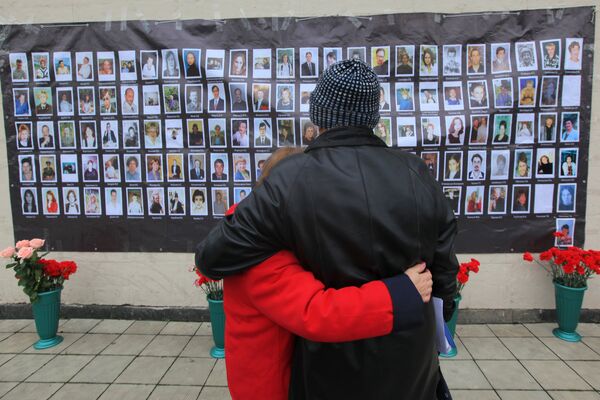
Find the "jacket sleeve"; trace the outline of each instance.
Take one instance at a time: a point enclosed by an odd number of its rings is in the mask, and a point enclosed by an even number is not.
[[[410,329],[423,322],[423,304],[416,289],[407,276],[403,274],[384,281],[373,281],[358,287],[347,287],[340,289],[325,289],[324,285],[309,272],[302,268],[293,254],[282,250],[255,268],[248,269],[243,277],[245,290],[256,308],[275,323],[295,334],[310,340],[321,342],[343,342],[385,335],[394,331]]]

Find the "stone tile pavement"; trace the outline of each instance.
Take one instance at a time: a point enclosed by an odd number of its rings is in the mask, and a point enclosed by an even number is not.
[[[0,400],[85,400],[90,399],[113,400],[161,399],[172,400],[216,400],[229,399],[224,361],[211,359],[208,354],[212,342],[210,323],[149,321],[73,319],[61,321],[59,330],[66,340],[57,347],[42,351],[33,350],[31,346],[37,339],[32,320],[0,320]],[[458,356],[453,359],[442,359],[441,365],[455,400],[600,400],[600,324],[581,324],[579,330],[584,337],[583,342],[574,344],[560,341],[552,336],[553,324],[519,324],[515,325],[459,325],[457,329]]]

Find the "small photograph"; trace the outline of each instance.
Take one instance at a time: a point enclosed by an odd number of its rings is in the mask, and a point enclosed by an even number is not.
[[[229,78],[247,78],[248,74],[247,67],[248,53],[248,49],[234,49],[230,51]]]
[[[556,107],[558,100],[559,76],[543,76],[542,79],[540,98],[540,107]]]
[[[554,148],[537,148],[537,161],[536,178],[553,178],[555,175],[554,169],[556,152]]]
[[[276,93],[276,112],[293,112],[294,110],[295,86],[292,84],[277,84]]]
[[[163,145],[161,131],[161,120],[144,120],[144,145],[146,149],[162,149]]]
[[[452,81],[448,82],[443,82],[444,98],[444,107],[446,111],[462,110],[464,109],[464,105],[462,85],[462,81]]]
[[[554,184],[535,184],[534,189],[535,197],[534,195],[533,207],[534,205],[533,212],[536,214],[548,214],[552,213],[553,209],[554,189]]]
[[[144,114],[149,115],[158,115],[161,113],[161,109],[159,89],[159,85],[142,85],[143,102],[143,106]]]
[[[164,192],[164,188],[160,187],[148,187],[146,189],[148,213],[151,216],[160,216],[165,215]]]
[[[145,154],[146,176],[146,180],[149,182],[163,182],[163,169],[162,154]]]
[[[31,112],[29,96],[29,88],[13,88],[14,109],[14,113],[16,117],[20,117],[31,116]]]
[[[513,82],[512,78],[501,78],[499,79],[493,79],[494,103],[495,108],[501,109],[504,108],[512,108],[514,104],[513,99]]]
[[[97,149],[98,145],[96,123],[95,121],[80,121],[79,126],[81,138],[81,148],[85,150],[93,149]]]
[[[511,60],[510,55],[511,43],[491,43],[491,53],[492,59],[491,68],[493,74],[506,73],[512,72]]]
[[[461,58],[462,50],[462,45],[443,45],[443,75],[448,76],[460,76],[462,73],[462,62]]]
[[[206,188],[202,187],[191,187],[189,190],[191,202],[190,213],[193,216],[204,216],[208,215],[208,211],[207,198]]]
[[[178,53],[178,49],[161,49],[162,61],[162,78],[167,80],[170,79],[179,79],[181,75],[180,70],[179,60]]]
[[[438,162],[439,156],[439,152],[422,152],[421,157],[426,165],[429,172],[434,179],[437,180],[439,179],[439,166]]]
[[[252,86],[252,90],[253,112],[266,112],[270,111],[270,95],[271,85],[262,83],[254,83]]]
[[[464,115],[457,115],[453,116],[445,116],[446,132],[446,145],[450,146],[457,145],[461,145],[464,143],[465,133],[465,119]]]
[[[433,45],[420,45],[420,76],[438,76],[438,50],[437,46]]]
[[[396,98],[396,111],[400,112],[415,111],[414,92],[414,82],[395,82]]]
[[[188,155],[189,175],[189,180],[192,181],[197,182],[201,181],[202,182],[206,181],[206,157],[204,153],[189,153]]]
[[[211,188],[213,202],[212,205],[213,216],[220,216],[225,215],[226,210],[229,208],[228,189],[226,188]]]
[[[468,151],[468,171],[467,178],[469,181],[484,180],[486,176],[486,154],[485,150],[478,150],[474,151]]]
[[[421,111],[439,111],[438,83],[437,80],[433,82],[419,82],[419,91],[420,107]]]
[[[38,215],[38,209],[37,192],[36,187],[26,188],[21,187],[21,195],[22,213],[25,215]]]
[[[485,186],[466,186],[465,207],[465,215],[482,215],[484,205],[483,203]]]
[[[396,76],[414,76],[414,57],[415,47],[411,45],[407,45],[403,46],[395,46],[396,56]]]
[[[535,113],[518,113],[517,116],[516,128],[515,141],[516,144],[530,144],[534,142],[535,132],[535,123],[534,121],[535,117]]]
[[[513,178],[516,179],[530,179],[532,176],[532,167],[533,151],[530,149],[519,149],[515,151],[515,166]]]
[[[32,53],[32,60],[34,76],[34,81],[39,82],[50,81],[49,59],[49,53],[45,52],[38,53]]]
[[[54,107],[53,108],[52,89],[49,87],[33,87],[34,99],[35,109],[37,117],[44,116],[52,116]],[[18,105],[21,106],[20,99],[18,99]],[[17,101],[14,102],[17,103]]]
[[[167,164],[167,180],[170,182],[181,182],[185,179],[183,167],[184,167],[183,154],[168,153],[166,156]]]
[[[142,188],[126,188],[127,204],[127,216],[144,216],[144,208],[143,204],[144,204],[142,192]]]
[[[367,63],[366,51],[366,47],[348,47],[347,50],[347,59],[352,60],[358,60]],[[315,53],[315,55],[317,54],[319,53]]]
[[[123,147],[126,149],[140,149],[140,132],[139,125],[137,120],[122,120],[123,142]]]
[[[118,124],[116,120],[105,120],[100,122],[101,131],[102,147],[104,149],[119,149],[119,140]]]
[[[11,73],[12,83],[29,82],[29,73],[28,62],[26,53],[10,53],[9,58]]]
[[[313,92],[316,86],[316,84],[307,84],[304,83],[300,84],[300,112],[309,112],[310,100],[311,93]]]
[[[117,187],[108,187],[104,189],[105,191],[105,209],[106,215],[111,216],[118,216],[123,215],[123,208],[122,201],[123,203],[122,194],[122,189]]]
[[[557,113],[540,113],[538,119],[538,141],[541,143],[552,143],[556,142],[557,124]]]
[[[389,64],[390,56],[390,46],[372,46],[371,49],[371,65],[374,71],[378,76],[383,77],[390,77],[390,68]]]
[[[272,147],[272,128],[270,119],[260,118],[254,118],[255,147],[261,148],[268,147]]]
[[[202,113],[203,109],[203,86],[200,84],[185,84],[185,94],[186,112],[190,114],[195,114]]]
[[[256,180],[258,181],[262,175],[262,171],[267,160],[271,155],[271,153],[255,153],[254,160],[255,158],[255,162]]]
[[[392,147],[392,132],[391,117],[381,117],[378,122],[373,131],[376,137],[380,138],[384,142],[385,142],[388,147]]]
[[[220,83],[209,83],[210,92],[209,96],[208,107],[208,113],[224,113],[226,110],[226,101],[224,85],[221,81]]]
[[[92,116],[96,114],[95,100],[94,87],[77,87],[78,97],[78,114],[81,116]]]
[[[566,48],[564,64],[564,70],[581,70],[582,66],[582,55],[583,39],[579,38],[566,38]]]
[[[64,215],[80,215],[81,213],[79,195],[79,188],[75,187],[63,187],[62,191],[63,195]]]
[[[247,91],[247,85],[244,81],[244,83],[229,83],[229,89],[230,95],[232,99],[231,102],[231,111],[234,113],[243,113],[248,112]]]
[[[253,77],[256,79],[271,79],[271,64],[272,52],[270,48],[268,49],[253,49]]]
[[[579,142],[579,112],[563,112],[561,115],[562,126],[561,129],[561,142]]]
[[[186,201],[185,188],[181,187],[169,187],[167,190],[169,211],[169,215],[186,215]]]
[[[32,122],[16,122],[15,125],[17,133],[17,138],[16,142],[18,150],[33,150],[32,129]]]
[[[227,128],[225,119],[208,118],[208,124],[210,143],[211,148],[223,148],[227,147],[226,135],[226,128]]]
[[[517,70],[520,72],[530,71],[534,71],[538,69],[537,64],[537,59],[535,47],[535,42],[515,42],[516,54]]]
[[[207,78],[224,78],[225,56],[225,50],[221,49],[206,49],[206,63],[205,67],[206,73]]]
[[[234,203],[236,204],[245,199],[251,191],[251,187],[235,187],[234,190]]]
[[[183,49],[182,52],[185,77],[188,79],[198,79],[202,77],[201,72],[201,59],[202,49]]]
[[[487,82],[485,79],[480,81],[468,81],[467,85],[469,93],[469,105],[471,110],[478,109],[483,109],[489,107]]]
[[[468,44],[467,47],[466,61],[467,65],[467,75],[480,75],[486,73],[486,51],[485,44]]]
[[[421,117],[422,143],[423,146],[439,146],[441,143],[440,117]]]
[[[103,154],[103,167],[104,181],[107,183],[121,182],[121,178],[119,156],[116,154]]]
[[[40,150],[53,149],[55,148],[55,142],[54,125],[52,121],[38,121],[37,124],[37,139],[38,145]]]
[[[323,55],[324,61],[323,70],[325,70],[337,62],[343,60],[342,52],[342,48],[336,47],[335,48],[325,47],[323,50]]]
[[[73,89],[70,87],[56,87],[56,97],[58,106],[57,111],[58,116],[74,116],[74,104]]]
[[[444,169],[444,181],[462,181],[462,152],[445,152]]]
[[[77,147],[75,135],[76,135],[75,121],[67,121],[59,120],[58,123],[58,128],[60,144],[60,149],[76,149]]]
[[[499,214],[506,214],[507,197],[508,187],[507,185],[492,185],[489,190],[488,207],[488,212],[490,215]]]
[[[540,50],[542,62],[542,70],[560,70],[561,58],[561,40],[559,39],[540,41]]]
[[[231,136],[232,147],[237,148],[248,148],[250,140],[249,137],[250,136],[248,119],[231,119],[231,126],[232,138]]]
[[[531,185],[512,185],[512,191],[513,195],[512,210],[513,214],[524,214],[530,212],[530,205]]]
[[[379,107],[379,111],[384,112],[389,112],[390,110],[390,83],[386,82],[381,82],[380,85]]]
[[[124,154],[125,168],[125,182],[141,182],[141,161],[140,154]]]
[[[559,184],[557,194],[557,212],[567,212],[571,213],[576,211],[576,191],[577,183],[569,183],[567,184]]]
[[[211,167],[211,181],[216,182],[228,182],[229,180],[228,176],[229,170],[229,155],[226,153],[210,153]]]
[[[36,183],[35,163],[33,155],[19,155],[18,160],[19,158],[19,163],[20,169],[19,178],[21,183]]]
[[[204,124],[203,119],[189,119],[185,122],[187,123],[188,141],[188,147],[204,147]]]
[[[489,115],[487,114],[485,115],[471,115],[471,125],[469,143],[472,145],[480,145],[487,144],[488,140],[489,129],[488,127]]]
[[[100,181],[98,169],[99,163],[99,156],[96,154],[82,154],[81,168],[83,171],[83,182],[98,182]]]
[[[98,92],[99,90],[100,108],[100,115],[116,115],[117,111],[117,104],[116,89],[113,85],[112,87],[99,87]]]
[[[233,153],[234,169],[235,173],[234,174],[234,182],[251,182],[251,175],[249,167],[251,165],[250,160],[250,155],[247,153]]]
[[[72,69],[71,52],[54,52],[53,54],[54,72],[56,81],[72,81]]]
[[[121,105],[122,115],[137,115],[139,112],[139,108],[138,85],[132,85],[130,86],[121,86],[121,98],[123,101]]]
[[[560,157],[559,178],[573,178],[577,177],[578,148],[560,148]]]
[[[164,109],[166,114],[172,114],[181,113],[181,104],[180,99],[179,84],[162,84],[163,99]]]
[[[511,142],[512,122],[512,114],[495,114],[494,118],[494,122],[493,137],[492,144],[508,144]]]
[[[42,187],[42,198],[44,202],[43,205],[43,215],[60,215],[60,209],[58,189],[55,187]]]
[[[319,134],[319,130],[318,126],[313,123],[309,118],[300,118],[300,124],[302,136],[301,141],[302,146],[307,146],[313,143],[313,141],[317,138]]]
[[[165,129],[166,147],[169,149],[180,149],[184,147],[183,138],[184,134],[183,133],[182,119],[165,119]]]
[[[397,117],[397,143],[398,147],[416,147],[417,143],[416,126],[416,122],[415,117]]]
[[[528,77],[519,77],[519,107],[534,107],[536,104],[536,98],[538,82],[538,78],[535,76],[530,76]]]
[[[154,80],[158,78],[157,68],[158,62],[158,51],[152,50],[140,50],[141,76],[143,80]]]
[[[555,246],[562,247],[569,247],[573,246],[573,240],[575,232],[575,218],[557,218],[556,221],[555,231],[560,233],[562,235],[555,237]]]
[[[110,51],[111,52],[97,52],[98,78],[99,81],[115,81],[115,63],[114,52]]]
[[[581,75],[563,75],[562,98],[562,107],[579,107],[581,103]]]
[[[121,81],[137,81],[136,52],[133,50],[126,50],[124,51],[118,51],[119,64],[120,78]]]
[[[85,215],[102,215],[101,197],[100,188],[84,187],[84,195],[85,211]]]
[[[444,195],[448,201],[455,215],[460,215],[460,203],[462,191],[462,187],[457,187],[453,186],[451,187],[443,187],[443,191]]]
[[[294,58],[294,48],[276,48],[277,71],[276,75],[278,79],[294,79],[294,67],[295,63]]]
[[[76,62],[77,74],[76,79],[80,82],[93,81],[94,79],[93,56],[93,52],[76,52]]]
[[[510,154],[510,150],[492,150],[491,155],[491,161],[490,165],[491,173],[491,180],[504,180],[508,179],[509,175]]]

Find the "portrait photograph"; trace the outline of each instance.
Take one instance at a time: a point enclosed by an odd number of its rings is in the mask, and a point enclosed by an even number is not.
[[[300,83],[300,112],[309,112],[310,102],[310,97],[316,86],[316,84],[312,83]]]
[[[17,150],[32,150],[33,148],[32,126],[32,122],[16,122],[15,127],[17,134],[16,140]]]
[[[388,147],[392,147],[392,125],[390,117],[381,117],[373,130],[375,136],[385,142]]]
[[[142,80],[154,80],[158,78],[158,51],[152,50],[140,50],[140,62],[141,74]]]
[[[195,216],[207,216],[208,214],[207,192],[205,187],[190,187],[189,192],[191,201],[190,202],[190,215]]]
[[[318,126],[313,123],[309,118],[300,118],[301,138],[301,146],[307,146],[312,144],[319,134],[319,130]],[[256,121],[255,124],[256,127]]]
[[[96,112],[94,87],[77,87],[78,97],[78,114],[81,116],[93,116]]]
[[[555,246],[562,247],[569,247],[573,246],[573,240],[575,233],[575,218],[556,218],[555,231],[561,233],[561,236],[557,236],[555,239]]]
[[[259,179],[262,174],[262,171],[266,162],[266,161],[271,155],[271,153],[256,153],[254,154],[255,166],[255,172],[256,180],[260,180]]]
[[[467,67],[467,75],[480,75],[486,73],[486,48],[485,44],[468,44],[467,47],[466,59]]]
[[[83,178],[83,182],[100,182],[99,164],[99,156],[96,154],[82,154],[81,159],[81,167]]]
[[[255,147],[260,148],[273,147],[272,126],[271,119],[263,118],[254,118],[254,141]],[[316,139],[316,132],[314,136]]]
[[[144,114],[149,115],[159,115],[161,112],[161,106],[159,90],[159,85],[142,85],[143,104],[143,108]]]
[[[441,138],[440,117],[421,117],[421,121],[422,143],[423,146],[439,146],[441,143]]]
[[[381,77],[386,77],[390,76],[390,46],[371,46],[371,66],[376,74]]]
[[[140,131],[139,124],[137,120],[122,120],[123,144],[124,149],[140,149]]]
[[[168,210],[169,215],[174,216],[180,216],[186,214],[186,204],[187,204],[185,192],[185,188],[181,187],[167,187],[168,205]]]
[[[113,150],[119,148],[119,129],[117,120],[101,120],[100,123],[100,138],[102,145],[102,149]]]
[[[53,52],[53,62],[55,78],[56,81],[72,81],[72,67],[71,52]]]
[[[248,49],[234,49],[230,50],[230,54],[229,61],[230,59],[229,70],[229,78],[247,78],[248,74],[247,62],[248,60]]]
[[[205,148],[204,129],[204,119],[187,119],[186,122],[188,137],[188,146],[193,148],[198,147]]]
[[[234,170],[234,182],[251,182],[251,170],[250,155],[247,153],[234,153],[232,156],[233,160]]]
[[[465,189],[465,215],[482,215],[484,207],[484,194],[485,186],[467,186]]]
[[[379,111],[387,113],[391,110],[390,103],[391,105],[390,96],[390,83],[388,82],[382,82],[380,83],[379,102]]]
[[[469,105],[470,109],[474,110],[479,109],[484,109],[489,107],[489,100],[487,82],[485,79],[480,81],[468,81],[467,86],[469,94]]]
[[[490,178],[493,180],[506,180],[509,178],[510,158],[510,150],[491,150],[490,173]]]
[[[401,46],[395,46],[396,57],[396,61],[395,76],[414,76],[414,68],[415,62],[414,58],[415,48],[413,45],[405,45]]]
[[[276,51],[276,75],[277,79],[294,79],[295,68],[294,53],[294,48],[277,48]]]
[[[542,63],[542,70],[560,70],[561,60],[561,39],[553,39],[551,40],[540,41],[540,51]]]
[[[52,94],[52,89],[49,87],[34,87],[33,89],[35,110],[37,117],[52,116],[54,109]],[[18,101],[20,102],[20,98]]]
[[[434,77],[438,75],[438,47],[434,45],[420,45],[420,76],[425,77],[430,76],[434,76]]]
[[[291,84],[277,84],[276,89],[276,111],[279,112],[289,113],[294,111],[295,85]]]
[[[534,189],[533,209],[533,213],[538,214],[548,214],[552,213],[553,209],[554,189],[554,184],[535,184]]]
[[[397,143],[398,147],[416,147],[417,143],[417,137],[416,122],[415,117],[397,117]]]
[[[556,107],[558,103],[559,76],[543,76],[541,83],[540,102],[539,107]]]
[[[579,107],[581,103],[581,75],[564,75],[562,79],[563,79],[562,92],[562,103],[561,103],[563,107]]]
[[[34,187],[20,187],[21,197],[21,207],[23,215],[37,215],[39,214],[37,194],[37,189]]]
[[[77,73],[76,78],[78,82],[86,82],[94,80],[93,56],[93,52],[76,52],[76,63]]]
[[[206,49],[206,56],[205,69],[207,78],[224,78],[225,58],[225,50],[221,49]]]
[[[501,109],[504,108],[512,108],[514,104],[513,97],[513,82],[512,78],[500,78],[498,79],[493,79],[494,104],[495,108]]]
[[[81,215],[79,188],[77,187],[63,187],[62,190],[63,199],[62,200],[65,215]]]
[[[110,51],[111,52],[97,52],[98,78],[99,81],[115,81],[115,63],[114,52]]]
[[[443,58],[442,56],[443,63],[443,76],[460,76],[462,73],[462,60],[461,56],[462,52],[462,45],[443,45]]]
[[[235,187],[234,190],[234,203],[236,204],[245,199],[251,191],[251,187]]]
[[[577,183],[563,183],[558,185],[557,196],[557,213],[566,212],[571,213],[576,211],[576,193]]]
[[[182,119],[165,119],[165,131],[166,147],[169,149],[180,149],[184,147],[183,135],[184,136],[182,123]]]
[[[40,150],[44,150],[55,149],[55,142],[54,125],[53,121],[39,121],[36,123],[37,129],[37,145]]]
[[[121,106],[121,110],[123,115],[138,115],[139,111],[139,104],[138,85],[122,85],[120,89],[121,91],[121,99],[122,101]]]
[[[536,158],[536,178],[553,178],[555,175],[555,161],[556,153],[554,148],[538,148]]]
[[[461,206],[461,201],[462,187],[452,186],[444,186],[442,189],[445,196],[453,211],[455,215],[460,215],[461,209],[460,204]]]
[[[209,91],[208,96],[208,113],[226,113],[227,104],[225,90],[223,82],[212,82],[208,84]]]
[[[414,90],[414,82],[395,82],[396,104],[396,111],[400,112],[404,112],[415,111]]]
[[[508,73],[512,72],[512,67],[510,53],[511,55],[511,43],[491,43],[491,55],[492,59],[491,66],[491,70],[493,74]]]
[[[530,205],[531,185],[513,185],[512,188],[513,197],[512,206],[512,214],[524,214],[530,212]]]
[[[248,112],[247,83],[243,82],[244,83],[229,83],[229,91],[231,98],[231,111],[234,113],[243,113]]]
[[[519,83],[519,107],[533,107],[536,105],[538,81],[538,77],[534,76],[530,76],[526,77],[518,77]]]
[[[487,144],[488,140],[489,130],[489,114],[485,114],[483,115],[471,115],[470,128],[470,132],[469,143],[472,145],[483,145]]]
[[[9,57],[9,61],[11,70],[12,83],[29,82],[29,72],[28,61],[26,53],[10,53]]]
[[[462,145],[464,142],[466,132],[465,123],[465,119],[464,115],[450,115],[445,117],[446,135],[446,145],[451,146]]]
[[[136,52],[133,50],[125,50],[123,51],[118,51],[119,68],[120,76],[121,81],[137,81],[137,69]]]
[[[36,171],[34,157],[33,155],[19,155],[18,158],[20,171],[19,169],[19,181],[22,183],[36,183]]]
[[[229,201],[228,188],[211,188],[212,206],[212,214],[215,216],[224,216],[226,211],[230,208]]]
[[[188,79],[199,79],[202,77],[201,66],[201,58],[202,50],[198,48],[194,49],[187,48],[189,49],[184,48],[182,51],[183,63],[185,77]]]
[[[161,130],[161,120],[144,120],[144,147],[147,149],[162,149],[163,145],[162,135]]]
[[[261,112],[266,112],[270,111],[270,97],[271,85],[263,83],[254,83],[252,86],[252,93],[253,111],[258,113]]]
[[[278,147],[294,147],[296,143],[295,136],[295,120],[292,118],[277,118],[277,133],[278,141],[277,143]]]
[[[123,215],[123,208],[122,189],[118,187],[107,187],[104,189],[105,203],[105,211],[106,215],[111,216],[118,216]]]
[[[419,82],[419,93],[420,107],[421,111],[439,111],[438,83],[437,80],[433,82]]]
[[[74,116],[74,104],[73,89],[70,87],[56,87],[56,93],[57,115],[60,116]]]
[[[486,179],[487,163],[487,155],[485,150],[477,150],[468,152],[467,169],[467,180],[471,181],[482,180]]]
[[[166,214],[165,207],[164,188],[160,187],[147,187],[146,190],[147,202],[148,214],[151,216],[162,216]]]
[[[111,183],[120,182],[121,180],[119,157],[117,154],[103,154],[103,175],[105,183]]]
[[[130,188],[126,188],[127,214],[129,216],[144,216],[144,203],[143,196],[141,188]]]
[[[512,114],[494,114],[494,123],[492,144],[502,144],[507,145],[511,143],[512,121]]]
[[[202,84],[185,84],[185,96],[186,112],[189,114],[198,114],[203,112],[203,88]]]
[[[508,185],[493,185],[489,187],[488,208],[488,213],[491,215],[497,215],[506,214],[507,208],[507,201]]]
[[[81,147],[83,149],[97,149],[98,147],[96,121],[80,121],[79,124],[80,135]]]
[[[210,153],[211,181],[219,183],[224,183],[229,181],[229,155],[226,153]]]
[[[517,68],[518,72],[534,71],[538,69],[537,64],[537,59],[535,47],[535,42],[516,42],[515,45]]]
[[[535,113],[518,113],[516,122],[515,143],[518,144],[530,144],[534,142],[535,132],[535,121],[534,123]]]
[[[183,182],[185,179],[184,163],[183,154],[179,153],[169,153],[166,155],[167,165],[167,180],[170,182]]]
[[[179,79],[181,75],[179,60],[178,49],[161,49],[162,63],[162,77],[164,80],[175,79]]]
[[[179,84],[162,84],[163,101],[165,114],[174,114],[181,113],[181,104],[180,97]]]
[[[195,182],[206,182],[206,155],[203,153],[189,153],[188,156],[189,175],[189,180]]]
[[[99,97],[100,111],[100,115],[116,115],[117,111],[117,106],[116,89],[114,86],[106,87],[98,87]]]
[[[439,152],[421,152],[421,157],[427,167],[428,170],[433,179],[438,180],[439,178],[439,162],[438,164],[439,156]]]
[[[464,110],[464,102],[462,82],[460,81],[445,81],[443,83],[444,105],[444,110],[449,111]]]
[[[271,79],[271,64],[272,52],[270,48],[268,49],[253,49],[253,77],[256,79]]]
[[[530,179],[532,176],[532,168],[533,150],[529,149],[519,149],[515,151],[515,163],[513,179]]]
[[[75,121],[71,121],[59,120],[58,123],[58,128],[60,148],[63,149],[77,149]]]
[[[455,152],[449,151],[444,153],[444,181],[462,181],[462,166],[463,162],[462,158],[463,152]]]
[[[563,112],[561,115],[561,142],[579,142],[579,129],[580,129],[579,125],[580,121],[579,116],[579,112]]]
[[[342,48],[338,47],[323,47],[323,59],[324,61],[323,70],[325,70],[337,62],[343,60],[342,52]]]
[[[41,52],[37,53],[32,53],[33,76],[35,82],[46,82],[50,81],[50,60],[49,53],[45,52]]]
[[[57,187],[42,187],[43,215],[60,215],[60,200]]]
[[[566,38],[566,49],[564,57],[564,70],[581,70],[582,66],[582,59],[583,39],[579,38]]]
[[[358,60],[367,63],[366,48],[364,47],[348,47],[347,50],[347,59],[352,60]]]
[[[250,145],[250,128],[249,123],[247,118],[236,118],[231,120],[231,139],[232,147],[237,148],[248,148]]]
[[[13,88],[14,113],[15,117],[24,117],[31,116],[31,111],[29,95],[30,93],[28,88]]]
[[[145,154],[146,178],[146,182],[163,182],[163,163],[162,154]]]
[[[539,113],[538,120],[538,142],[543,143],[552,143],[556,142],[557,124],[557,113]]]
[[[126,153],[123,158],[125,165],[124,164],[125,172],[125,182],[141,182],[142,172],[142,167],[141,158],[140,154],[130,154]]]
[[[210,148],[227,148],[227,125],[225,119],[209,118],[208,121],[208,129],[210,141]]]
[[[558,151],[560,152],[559,160],[560,158],[559,175],[560,178],[576,178],[577,176],[578,148],[562,148]]]
[[[303,78],[314,79],[318,78],[319,74],[319,53],[318,48],[314,47],[315,48],[300,48],[300,77]]]

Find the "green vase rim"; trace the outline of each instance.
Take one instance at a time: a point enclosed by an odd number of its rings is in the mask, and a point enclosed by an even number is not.
[[[221,303],[224,301],[222,300],[218,300],[212,299],[208,296],[207,295],[207,300],[208,302],[217,303]]]
[[[555,282],[553,282],[555,286],[563,288],[570,290],[577,291],[584,291],[588,289],[587,285],[583,287],[577,288],[575,288],[563,285],[559,283]]]
[[[462,296],[461,294],[457,294],[454,299],[456,301],[460,301],[462,300]]]
[[[63,288],[61,287],[62,288],[58,288],[51,291],[43,292],[38,292],[38,296],[45,296],[53,294],[59,292],[61,292]]]

